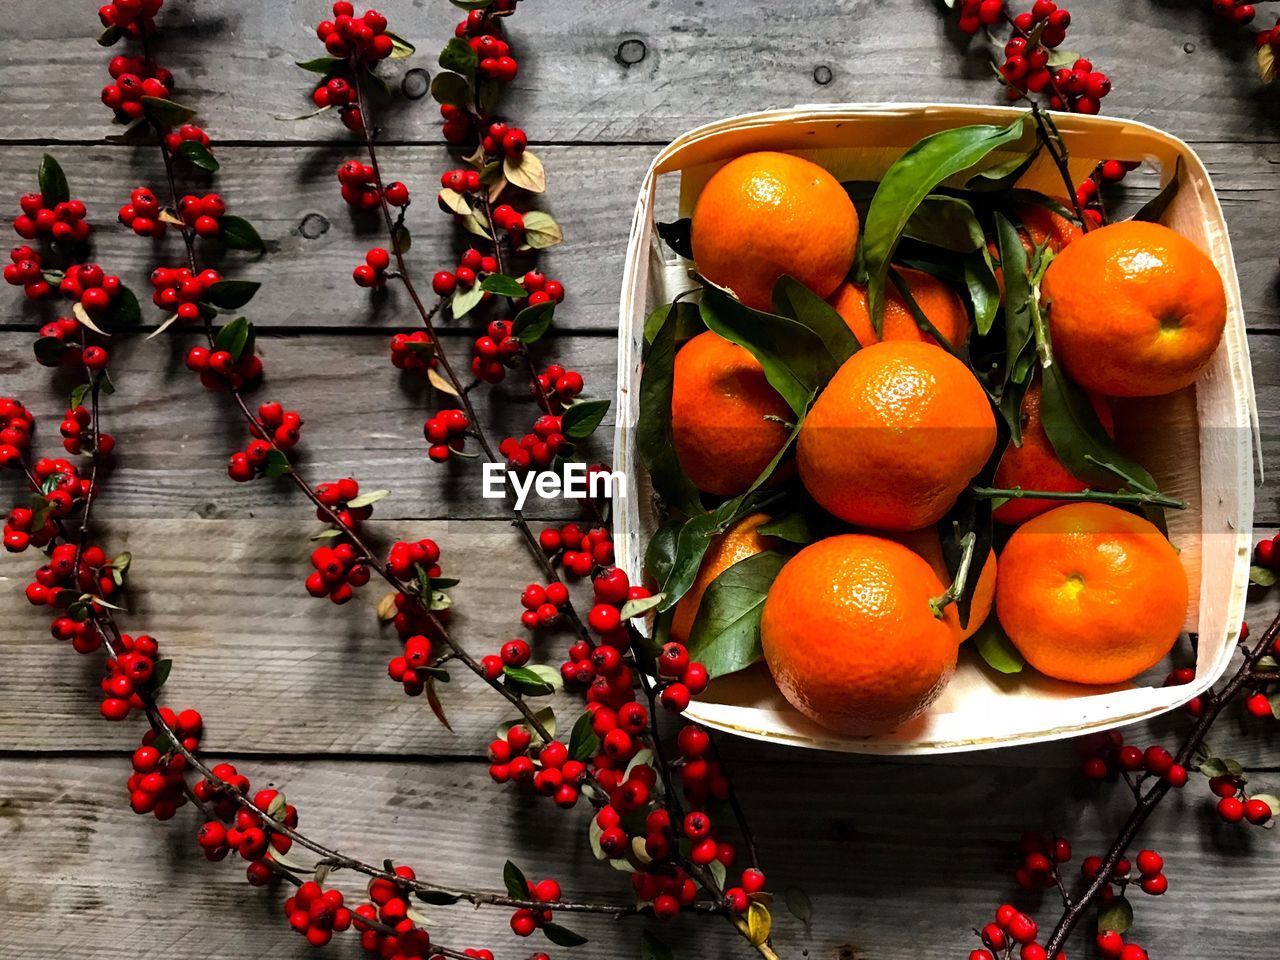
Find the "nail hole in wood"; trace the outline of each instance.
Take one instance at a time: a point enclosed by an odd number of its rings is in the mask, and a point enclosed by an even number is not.
[[[829,66],[823,65],[819,65],[814,69],[813,78],[816,84],[825,86],[833,81],[833,73]]]
[[[299,232],[303,238],[310,240],[318,239],[330,229],[330,223],[324,216],[317,213],[308,213],[299,224]]]
[[[430,77],[427,71],[421,68],[412,68],[405,73],[401,83],[402,92],[406,98],[413,100],[421,99],[430,90]]]
[[[642,41],[634,38],[623,41],[618,47],[615,58],[618,63],[625,67],[629,67],[639,63],[647,57],[647,45]]]

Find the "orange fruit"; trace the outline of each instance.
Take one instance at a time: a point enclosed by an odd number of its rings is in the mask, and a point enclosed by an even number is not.
[[[1088,684],[1113,684],[1127,680],[1158,663],[1169,651],[1179,635],[1188,609],[1188,582],[1176,551],[1152,523],[1110,505],[1094,503],[1071,503],[1035,517],[1016,529],[1001,554],[997,579],[996,607],[999,621],[1014,645],[1033,667],[1052,678]]]
[[[1048,248],[1058,253],[1070,243],[1084,235],[1083,231],[1076,223],[1045,207],[1038,204],[1015,204],[1015,214],[1024,229],[1024,244],[1030,254],[1036,248],[1047,242]]]
[[[794,415],[782,397],[768,383],[762,367],[747,350],[708,331],[689,340],[675,356],[671,414],[675,450],[683,470],[699,490],[722,496],[733,496],[746,490],[786,441],[789,430],[781,423],[764,419],[769,414],[789,421]]]
[[[745,305],[770,312],[774,282],[788,274],[826,299],[846,277],[852,265],[857,242],[859,221],[855,207],[841,184],[825,169],[803,158],[776,152],[759,152],[741,156],[720,168],[703,188],[692,215],[691,239],[696,269],[711,282],[733,290]]]
[[[803,549],[783,567],[766,598],[761,621],[761,640],[766,661],[781,692],[796,709],[825,727],[848,734],[864,734],[896,727],[922,714],[943,690],[953,673],[961,634],[953,605],[936,618],[928,603],[945,589],[926,561],[903,545],[874,536],[847,534],[823,539]]]
[[[886,299],[881,338],[876,336],[872,325],[865,286],[843,283],[829,300],[863,346],[882,340],[911,340],[936,344],[935,338],[921,329],[896,286],[889,281],[886,286]],[[944,282],[922,271],[902,267],[898,269],[922,313],[952,346],[958,348],[966,342],[970,317],[958,294]]]
[[[810,495],[829,512],[851,524],[893,530],[913,530],[938,522],[992,453],[996,438],[995,420],[984,390],[964,363],[938,346],[908,341],[887,341],[862,348],[843,364],[814,403],[797,438],[797,459],[801,479]]]
[[[1208,363],[1219,342],[1226,320],[1226,301],[1222,279],[1210,259],[1188,239],[1159,224],[1127,221],[1093,230],[1066,247],[1048,267],[1042,286],[1055,356],[1072,379],[1085,388],[1110,396],[1151,396],[1167,394],[1191,385]]]
[[[693,585],[676,604],[669,634],[673,641],[685,643],[691,634],[703,594],[712,582],[723,572],[735,563],[769,549],[778,544],[775,538],[760,535],[756,530],[770,519],[765,513],[755,513],[742,518],[713,540],[704,556]]]
[[[927,527],[913,531],[883,533],[886,538],[902,544],[926,560],[945,589],[953,579],[946,563],[937,528]],[[997,573],[997,559],[995,551],[991,549],[983,563],[971,602],[968,623],[960,629],[962,640],[966,640],[978,630],[990,615],[994,602]]]
[[[994,476],[993,486],[1000,488],[1020,487],[1025,490],[1064,491],[1083,491],[1088,485],[1073,475],[1057,456],[1041,423],[1040,416],[1041,384],[1037,379],[1029,388],[1024,398],[1021,411],[1022,433],[1022,446],[1009,445],[1003,454]],[[1012,499],[993,510],[993,517],[997,522],[1014,525],[1061,505],[1061,501],[1042,499]],[[1113,417],[1107,401],[1097,394],[1091,394],[1090,399],[1096,414],[1109,436],[1114,432]]]

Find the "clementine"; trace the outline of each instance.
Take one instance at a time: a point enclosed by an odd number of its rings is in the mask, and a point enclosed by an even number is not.
[[[1029,253],[1043,244],[1056,253],[1060,252],[1069,244],[1084,235],[1082,229],[1074,222],[1039,204],[1015,204],[1015,214],[1025,233],[1023,239]]]
[[[975,556],[974,564],[981,562],[981,569],[971,602],[968,621],[961,629],[962,640],[966,640],[978,630],[990,615],[994,602],[997,573],[997,557],[994,549],[988,551],[985,561]],[[926,527],[919,530],[900,532],[884,532],[885,538],[902,544],[926,560],[945,589],[951,582],[953,578],[947,566],[937,528]]]
[[[771,310],[773,285],[782,275],[790,275],[826,299],[845,278],[854,260],[859,224],[856,208],[841,184],[825,169],[803,158],[776,152],[757,152],[738,157],[717,170],[701,192],[692,215],[691,239],[696,269],[712,283],[731,289],[745,305],[761,310]]]
[[[783,423],[764,418],[771,415],[788,421],[793,415],[785,401],[768,383],[761,365],[747,350],[708,331],[691,339],[679,350],[675,358],[671,413],[674,447],[682,468],[698,490],[722,496],[733,496],[746,490],[785,443],[789,432]]]
[[[1029,388],[1024,398],[1021,413],[1021,446],[1009,445],[1002,456],[994,477],[994,487],[1067,492],[1085,490],[1088,485],[1073,475],[1058,457],[1042,425],[1040,417],[1041,385],[1037,379]],[[1031,498],[1009,499],[993,511],[993,518],[1000,523],[1015,525],[1060,505],[1060,501]],[[1090,399],[1099,420],[1109,435],[1114,431],[1113,417],[1107,399],[1092,393]]]
[[[936,343],[935,338],[920,327],[902,295],[892,283],[887,284],[881,337],[876,336],[872,325],[865,286],[843,283],[829,300],[863,346],[882,340],[909,340]],[[944,282],[925,272],[909,268],[898,268],[920,310],[952,347],[958,348],[964,345],[968,334],[969,316],[958,294]]]
[[[874,536],[846,534],[823,539],[803,549],[783,567],[766,598],[761,621],[761,642],[770,671],[784,696],[798,710],[825,727],[847,734],[864,734],[895,728],[923,713],[939,695],[953,675],[960,635],[954,607],[947,607],[939,619],[929,605],[945,589],[925,559],[900,544]]]
[[[1052,678],[1088,684],[1112,684],[1128,680],[1159,662],[1168,653],[1180,633],[1188,607],[1188,582],[1176,551],[1155,526],[1144,519],[1109,505],[1088,502],[1064,505],[1027,521],[1013,533],[1000,557],[996,597],[997,617],[1013,644],[1033,667]]]
[[[682,643],[687,642],[697,615],[703,595],[712,582],[724,571],[739,561],[772,548],[778,543],[775,538],[759,535],[758,528],[770,519],[765,513],[755,513],[740,519],[712,541],[704,556],[693,585],[676,604],[670,629],[670,639]]]
[[[812,406],[798,437],[797,458],[801,480],[813,499],[837,517],[854,524],[891,530],[913,530],[938,522],[991,454],[996,440],[995,420],[985,392],[965,364],[938,346],[908,341],[886,341],[862,348],[842,365]]]
[[[1211,260],[1188,239],[1159,224],[1127,220],[1091,231],[1065,248],[1049,266],[1042,285],[1055,355],[1071,378],[1086,389],[1112,396],[1152,396],[1166,394],[1191,385],[1208,363],[1221,338],[1227,316],[1223,281]]]

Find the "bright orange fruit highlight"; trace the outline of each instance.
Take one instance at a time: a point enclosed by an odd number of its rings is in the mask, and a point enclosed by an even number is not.
[[[921,329],[896,286],[890,282],[886,286],[886,298],[881,337],[876,336],[872,325],[865,286],[844,283],[829,300],[863,346],[882,340],[910,340],[931,343],[937,343],[935,338]],[[957,293],[944,282],[922,271],[902,267],[898,269],[922,313],[954,348],[962,347],[967,340],[969,317],[964,304]]]
[[[690,636],[705,591],[719,575],[737,562],[770,549],[778,543],[775,538],[761,535],[757,532],[759,527],[770,519],[765,513],[757,513],[743,517],[712,541],[704,557],[693,585],[676,604],[670,630],[670,639],[684,644]]]

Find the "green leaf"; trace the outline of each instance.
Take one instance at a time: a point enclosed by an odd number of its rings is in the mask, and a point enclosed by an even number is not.
[[[1123,897],[1118,897],[1109,904],[1100,908],[1098,916],[1098,932],[1113,931],[1119,934],[1124,934],[1131,927],[1133,918],[1133,909],[1130,903]]]
[[[666,223],[660,222],[655,226],[659,236],[674,253],[687,260],[693,260],[693,252],[691,238],[691,230],[692,222],[691,218],[684,218],[676,221]]]
[[[508,686],[526,695],[533,696],[542,696],[549,695],[555,692],[554,684],[545,679],[532,669],[527,667],[517,667],[505,666],[503,672]]]
[[[797,322],[816,334],[837,364],[842,364],[861,348],[857,338],[834,307],[794,278],[784,275],[776,281],[772,291],[772,303],[777,314]]]
[[[456,904],[460,899],[457,895],[451,894],[444,891],[432,890],[416,890],[414,895],[418,899],[426,904],[446,906]]]
[[[1022,134],[1026,120],[1025,114],[1005,127],[974,125],[947,130],[922,139],[910,148],[886,171],[872,199],[866,218],[860,250],[868,276],[868,300],[874,328],[878,335],[882,329],[887,271],[905,227],[918,206],[936,187],[953,176],[971,169],[996,149],[1019,138]]]
[[[294,61],[297,66],[307,71],[323,75],[326,75],[332,71],[335,66],[345,62],[342,58],[338,58],[329,56],[322,56],[313,59],[302,61]]]
[[[520,250],[529,249],[537,250],[549,248],[562,242],[564,238],[562,229],[552,216],[542,211],[533,210],[524,215],[524,244],[521,245]]]
[[[561,432],[568,438],[578,440],[588,437],[597,429],[607,413],[610,405],[610,400],[598,399],[577,402],[570,406],[561,417]]]
[[[1277,581],[1277,572],[1271,569],[1256,565],[1250,565],[1249,579],[1252,584],[1264,587],[1272,587]]]
[[[434,99],[441,104],[457,106],[465,109],[470,105],[472,98],[472,88],[466,77],[454,72],[446,71],[437,74],[431,83],[431,92]]]
[[[113,299],[101,318],[104,325],[112,330],[119,330],[138,326],[141,322],[141,309],[136,296],[128,286],[121,285],[117,296]]]
[[[55,337],[40,337],[34,343],[33,347],[36,358],[42,365],[51,366],[58,364],[67,346],[63,340]]]
[[[197,141],[183,141],[177,151],[177,155],[199,168],[211,173],[216,173],[221,165],[205,145]]]
[[[392,40],[393,46],[389,59],[394,60],[404,59],[413,55],[416,51],[416,47],[401,36],[389,30],[384,32]]]
[[[466,315],[483,301],[484,291],[481,285],[475,283],[471,288],[459,288],[453,295],[450,302],[450,308],[454,318],[460,318]]]
[[[512,277],[499,274],[490,274],[483,279],[480,285],[482,290],[501,296],[516,299],[525,298],[529,293],[518,280]]]
[[[69,187],[64,173],[58,161],[51,155],[46,153],[42,157],[38,170],[38,183],[40,192],[46,207],[50,207],[68,201],[70,197]]]
[[[1130,486],[1141,492],[1158,492],[1155,480],[1145,468],[1120,452],[1105,431],[1087,395],[1067,378],[1055,361],[1043,370],[1040,409],[1041,423],[1056,455],[1073,475],[1082,481],[1104,489],[1115,489],[1119,474],[1131,478]]]
[[[785,541],[801,545],[811,543],[814,537],[807,518],[803,512],[794,511],[771,519],[757,528],[757,533],[762,536],[772,536]]]
[[[985,335],[991,330],[1001,302],[1001,296],[990,255],[985,245],[980,250],[963,258],[963,277],[973,311],[976,328],[979,335]]]
[[[684,300],[659,308],[646,324],[646,328],[660,315],[662,320],[644,359],[639,390],[639,415],[636,430],[637,449],[654,489],[669,507],[688,516],[703,513],[698,490],[684,472],[676,455],[671,420],[671,407],[674,377],[675,339],[680,314],[697,314],[698,308]]]
[[[487,78],[480,81],[478,95],[481,107],[486,113],[491,115],[496,112],[497,107],[502,98],[504,85],[495,79]]]
[[[1023,385],[1029,381],[1035,354],[1035,334],[1031,301],[1033,294],[1026,251],[1016,227],[999,212],[994,216],[1005,291],[1003,300],[1006,337],[1006,380]],[[1020,427],[1011,425],[1016,442],[1020,442]]]
[[[251,333],[252,325],[245,317],[241,316],[234,319],[222,327],[217,333],[214,340],[214,350],[219,351],[225,351],[231,354],[234,359],[239,360],[243,354]]]
[[[703,594],[687,646],[691,657],[705,665],[711,678],[718,677],[744,669],[762,657],[760,642],[760,619],[769,589],[788,558],[774,551],[764,551],[734,563],[714,579]]]
[[[268,454],[263,470],[264,477],[276,478],[291,472],[292,467],[287,457],[283,452],[273,449]]]
[[[754,310],[716,288],[708,287],[703,293],[700,308],[702,318],[707,327],[725,339],[745,348],[761,363],[768,381],[796,414],[803,414],[814,397],[839,368],[840,363],[817,333],[795,320]]]
[[[106,47],[110,47],[116,44],[120,40],[124,33],[123,28],[117,25],[108,26],[97,38],[97,43],[101,46]]]
[[[796,887],[788,887],[784,892],[785,903],[789,911],[802,922],[807,924],[812,920],[813,910],[811,901],[808,895],[803,889]]]
[[[641,933],[639,946],[640,954],[640,960],[674,960],[674,955],[670,947],[668,946],[650,931],[646,930]]]
[[[621,609],[620,614],[622,620],[629,620],[645,614],[661,605],[666,598],[660,593],[643,598],[628,600]]]
[[[1021,672],[1025,665],[1025,661],[1001,628],[994,612],[972,637],[974,648],[988,666],[1002,674],[1015,674]]]
[[[985,247],[986,241],[984,232],[971,205],[963,199],[941,194],[931,194],[924,199],[912,214],[903,231],[903,236],[958,253],[971,253]]]
[[[196,111],[186,106],[164,98],[143,96],[141,100],[144,116],[154,124],[166,128],[180,125],[189,121],[196,116]]]
[[[547,333],[552,324],[556,305],[554,301],[546,302],[526,307],[517,314],[513,321],[512,336],[526,344],[535,343]]]
[[[241,217],[232,215],[225,215],[221,220],[222,233],[221,238],[225,248],[234,249],[260,251],[265,250],[265,245],[257,231],[250,222]]]
[[[1028,127],[1034,143],[1025,152],[986,168],[973,176],[966,184],[966,189],[980,193],[1003,193],[1013,188],[1038,157],[1044,145],[1043,141],[1036,135],[1033,127]]]
[[[372,505],[384,499],[390,495],[390,490],[381,489],[357,496],[357,497],[347,502],[348,509],[356,509]],[[441,585],[437,581],[437,586]]]
[[[524,900],[532,900],[529,884],[522,870],[511,861],[507,860],[504,865],[503,874],[504,883],[509,894],[512,898]]]
[[[1138,221],[1159,222],[1178,193],[1181,185],[1181,177],[1182,159],[1178,156],[1172,177],[1152,199],[1148,201],[1133,215],[1132,219]]]
[[[69,408],[74,409],[82,405],[85,398],[92,387],[91,382],[85,382],[77,385],[71,392],[69,399]]]
[[[571,731],[568,748],[570,758],[583,762],[588,762],[593,757],[599,746],[599,739],[593,728],[593,714],[588,711],[582,714],[575,723]]]
[[[167,658],[159,660],[155,663],[149,685],[150,690],[154,693],[162,688],[170,675],[172,668],[172,660]]]
[[[479,61],[479,56],[466,40],[455,37],[450,39],[439,55],[440,66],[446,70],[462,75],[469,81],[474,81],[475,74]]]
[[[203,298],[204,302],[220,309],[237,309],[247,304],[253,297],[261,286],[258,282],[239,280],[221,280],[207,287]]]
[[[587,938],[557,923],[552,922],[543,924],[541,928],[546,938],[556,945],[566,947],[574,947],[582,945],[588,942]]]

